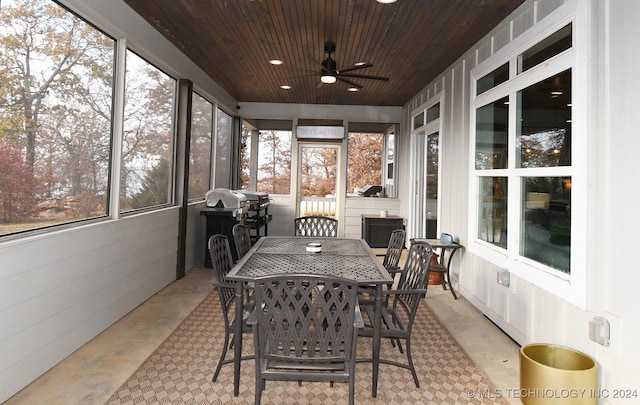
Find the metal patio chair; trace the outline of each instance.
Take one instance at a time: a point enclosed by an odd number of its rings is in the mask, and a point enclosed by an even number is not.
[[[227,235],[215,234],[210,237],[208,241],[208,248],[216,280],[214,285],[218,291],[224,323],[224,341],[220,358],[213,376],[212,381],[216,381],[220,372],[222,365],[226,364],[233,363],[233,358],[226,359],[227,350],[233,347],[233,340],[230,338],[235,329],[235,324],[238,320],[233,316],[235,309],[235,283],[226,281],[226,275],[233,266],[233,261]],[[243,333],[250,333],[252,328],[246,324],[249,314],[253,311],[254,305],[247,300],[244,304],[244,314],[243,319],[238,321],[243,322]],[[243,356],[240,360],[246,360],[253,359],[255,356]]]
[[[419,388],[419,382],[411,354],[411,332],[419,304],[426,294],[427,280],[432,253],[432,248],[425,240],[411,243],[406,261],[396,288],[389,290],[383,290],[383,302],[387,303],[382,307],[381,338],[391,338],[392,343],[397,344],[398,348],[401,353],[406,351],[407,363],[402,363],[395,360],[381,358],[380,363],[391,365],[410,370],[417,388]],[[365,323],[365,327],[359,331],[360,336],[373,337],[374,304],[370,302],[364,303],[360,303]],[[358,362],[371,362],[370,358],[358,359]],[[401,340],[405,341],[405,349],[403,350]]]
[[[391,233],[387,248],[386,253],[384,254],[383,265],[388,272],[393,276],[400,271],[399,263],[405,243],[405,230],[401,229],[396,229]]]
[[[313,237],[337,237],[338,229],[338,219],[324,216],[305,216],[303,217],[294,218],[294,231],[296,236]]]
[[[233,236],[236,249],[238,256],[238,260],[242,258],[251,248],[250,229],[247,225],[241,224],[237,224],[233,226],[232,231]]]
[[[255,404],[259,405],[266,380],[310,381],[349,382],[349,404],[354,405],[355,373],[355,360],[358,329],[363,325],[356,294],[357,286],[354,281],[338,277],[296,274],[267,276],[255,279],[256,309],[248,322],[253,326],[256,368]]]
[[[384,256],[383,263],[382,263],[385,268],[393,278],[401,271],[399,263],[405,243],[405,230],[401,229],[397,229],[391,232],[386,252],[383,254],[379,254],[376,256]],[[359,288],[359,300],[361,303],[366,302],[373,301],[375,292],[375,288],[370,286],[364,286]],[[387,284],[388,288],[392,288],[392,284]]]

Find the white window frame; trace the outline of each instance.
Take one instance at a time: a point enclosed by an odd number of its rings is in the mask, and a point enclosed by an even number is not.
[[[568,2],[471,71],[470,98],[469,199],[468,250],[500,268],[507,269],[518,277],[581,308],[586,308],[587,206],[587,102],[590,92],[587,79],[589,68],[588,54],[589,42],[588,5],[577,6],[575,2]],[[516,107],[509,108],[508,137],[508,165],[507,169],[475,170],[476,109],[509,95],[510,105],[515,105],[517,91],[571,68],[572,76],[572,165],[568,167],[534,168],[520,169],[515,167]],[[570,176],[572,180],[571,219],[571,273],[567,274],[520,255],[520,208],[522,204],[521,183],[522,178],[537,176]],[[507,248],[503,249],[479,239],[477,233],[479,217],[478,208],[479,179],[481,175],[504,176],[508,177],[508,198],[509,202]],[[573,47],[534,67],[516,76],[518,55],[571,22]],[[508,61],[511,76],[509,80],[476,96],[476,81]]]

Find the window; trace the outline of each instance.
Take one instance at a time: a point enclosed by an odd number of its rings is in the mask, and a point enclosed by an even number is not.
[[[425,125],[425,112],[423,111],[415,115],[412,120],[413,122],[412,129],[415,130]]]
[[[433,106],[429,107],[426,112],[426,120],[425,124],[428,124],[434,121],[440,117],[440,103],[438,103]]]
[[[387,149],[386,147],[387,154],[386,165],[386,169],[385,184],[389,185],[391,186],[395,184],[395,171],[396,169],[394,164],[395,162],[395,132],[391,132],[386,135],[386,141]]]
[[[367,185],[382,185],[382,164],[383,158],[382,154],[384,142],[384,133],[355,133],[349,132],[348,137],[347,168],[347,190],[357,195],[357,190]]]
[[[411,219],[414,236],[421,238],[437,238],[440,224],[440,174],[441,106],[442,95],[440,93],[411,113],[413,117],[411,139],[411,164],[413,183],[411,194]],[[421,117],[427,117],[424,121]],[[414,119],[418,117],[418,122]]]
[[[426,210],[426,236],[429,238],[436,238],[438,226],[438,201],[439,179],[440,141],[438,132],[426,135],[426,149],[425,174],[426,204],[425,206]]]
[[[517,92],[518,116],[516,130],[516,166],[523,169],[571,167],[571,108],[572,104],[571,85],[571,70],[567,70]],[[536,175],[533,171],[529,176],[525,170],[522,177],[522,186],[521,239],[520,254],[566,273],[570,272],[571,176],[548,177]],[[542,250],[545,254],[539,255]]]
[[[213,105],[207,100],[193,92],[192,103],[192,116],[190,146],[189,190],[188,200],[203,199],[205,194],[210,189],[211,159],[212,133],[213,117]]]
[[[347,143],[347,161],[346,184],[347,196],[358,196],[359,190],[368,185],[382,186],[382,197],[397,198],[397,185],[398,169],[395,164],[396,137],[397,124],[391,123],[359,122],[350,122],[348,126]],[[424,112],[419,117],[425,118]]]
[[[252,141],[254,130],[252,127],[248,126],[245,119],[243,122],[241,137],[240,154],[240,189],[255,190],[255,182],[252,183],[251,167],[252,147]]]
[[[518,73],[522,73],[535,66],[572,47],[572,24],[569,24],[541,41],[518,56]]]
[[[496,177],[482,176],[479,180],[479,191],[480,199],[478,229],[477,238],[503,248],[507,248],[507,205],[508,177]]]
[[[507,131],[508,123],[508,96],[488,104],[477,109],[476,114],[475,165],[476,169],[505,169],[507,166],[507,159],[508,135]]]
[[[506,63],[483,77],[477,80],[477,90],[476,94],[478,95],[507,81],[509,77],[509,65],[510,64]]]
[[[477,96],[475,102],[475,172],[477,192],[477,240],[504,252],[510,258],[522,258],[535,267],[557,274],[571,275],[571,252],[572,136],[572,82],[573,56],[567,50],[571,48],[571,23],[513,58],[506,64],[477,80]],[[485,97],[484,92],[498,83],[505,83],[499,91]],[[518,65],[516,77],[508,78],[509,63]]]
[[[217,128],[215,146],[215,160],[214,183],[216,188],[227,188],[231,187],[232,177],[232,160],[233,132],[233,117],[218,108],[217,111]]]
[[[291,167],[291,149],[292,131],[274,130],[260,130],[258,136],[258,160],[257,191],[272,194],[290,194]]]
[[[52,2],[17,0],[0,6],[0,132],[0,236],[42,227],[108,215],[109,189],[108,185],[110,152],[114,40],[71,13]]]
[[[176,81],[129,50],[126,59],[126,78],[122,159],[123,161],[121,177],[120,204],[120,211],[124,212],[144,208],[166,205],[172,202],[172,190],[173,112]]]
[[[516,166],[522,168],[571,166],[571,88],[571,70],[567,70],[517,92],[518,118],[516,122]]]
[[[242,188],[273,194],[290,194],[291,170],[292,126],[292,120],[251,120],[243,119],[240,156],[240,175]]]
[[[569,273],[570,269],[571,223],[571,177],[532,177],[522,177],[523,203],[521,209],[521,242],[520,251],[521,255],[558,270]]]

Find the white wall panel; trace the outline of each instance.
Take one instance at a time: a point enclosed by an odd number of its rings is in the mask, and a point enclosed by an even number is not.
[[[476,55],[478,63],[481,63],[492,55],[492,42],[490,37],[483,39],[481,43],[476,47]]]
[[[512,24],[512,40],[518,37],[527,30],[533,26],[535,13],[534,14],[535,7],[535,3],[528,3],[528,5],[521,10],[519,9],[517,15],[513,17]]]
[[[493,53],[494,53],[506,45],[511,41],[511,29],[510,25],[505,25],[495,32],[493,36]]]
[[[293,223],[295,216],[295,192],[291,195],[270,195],[271,201],[268,211],[269,215],[272,215],[272,220],[268,226],[268,235],[275,236],[292,236],[294,231]]]
[[[521,342],[526,340],[526,336],[530,336],[529,322],[531,309],[530,308],[533,303],[530,294],[530,290],[527,283],[512,275],[510,281],[508,307],[506,317],[502,323],[509,325],[510,335],[517,341]]]
[[[109,326],[152,295],[175,279],[177,247],[178,211],[176,207],[77,227],[11,241],[0,245],[0,285],[3,290],[0,296],[0,322],[3,326],[0,332],[0,377],[0,400],[4,400]]]
[[[547,0],[545,1],[537,2],[536,7],[536,21],[539,21],[551,13],[567,1],[565,0]]]
[[[345,206],[345,223],[343,237],[351,239],[361,239],[362,214],[373,215],[379,215],[381,210],[387,210],[389,215],[401,215],[400,203],[400,199],[367,197],[354,197],[346,199]]]
[[[603,7],[595,18],[603,18],[606,23],[598,37],[604,39],[606,52],[599,56],[606,74],[597,79],[603,90],[601,99],[594,101],[595,107],[600,107],[592,117],[606,120],[602,128],[604,132],[598,140],[599,149],[591,155],[600,163],[596,168],[599,180],[592,191],[594,202],[599,209],[593,213],[593,219],[602,225],[592,228],[594,280],[590,292],[595,304],[590,315],[604,316],[611,322],[611,346],[605,348],[587,340],[585,347],[594,351],[603,365],[602,382],[608,388],[620,387],[627,388],[637,387],[640,376],[638,369],[640,362],[640,325],[638,312],[640,305],[638,259],[635,250],[639,240],[640,218],[637,214],[640,189],[637,185],[639,138],[638,133],[638,95],[640,91],[640,53],[637,48],[640,41],[640,25],[637,20],[640,15],[640,1],[601,1]],[[615,241],[624,241],[630,248],[620,247]],[[627,404],[631,401],[620,399],[614,403]]]

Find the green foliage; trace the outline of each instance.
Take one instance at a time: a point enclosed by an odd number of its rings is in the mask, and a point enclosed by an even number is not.
[[[144,180],[141,191],[132,197],[130,203],[131,207],[135,209],[140,208],[160,205],[165,204],[169,201],[168,195],[169,191],[169,181],[171,174],[171,168],[167,159],[161,159],[147,174]]]

